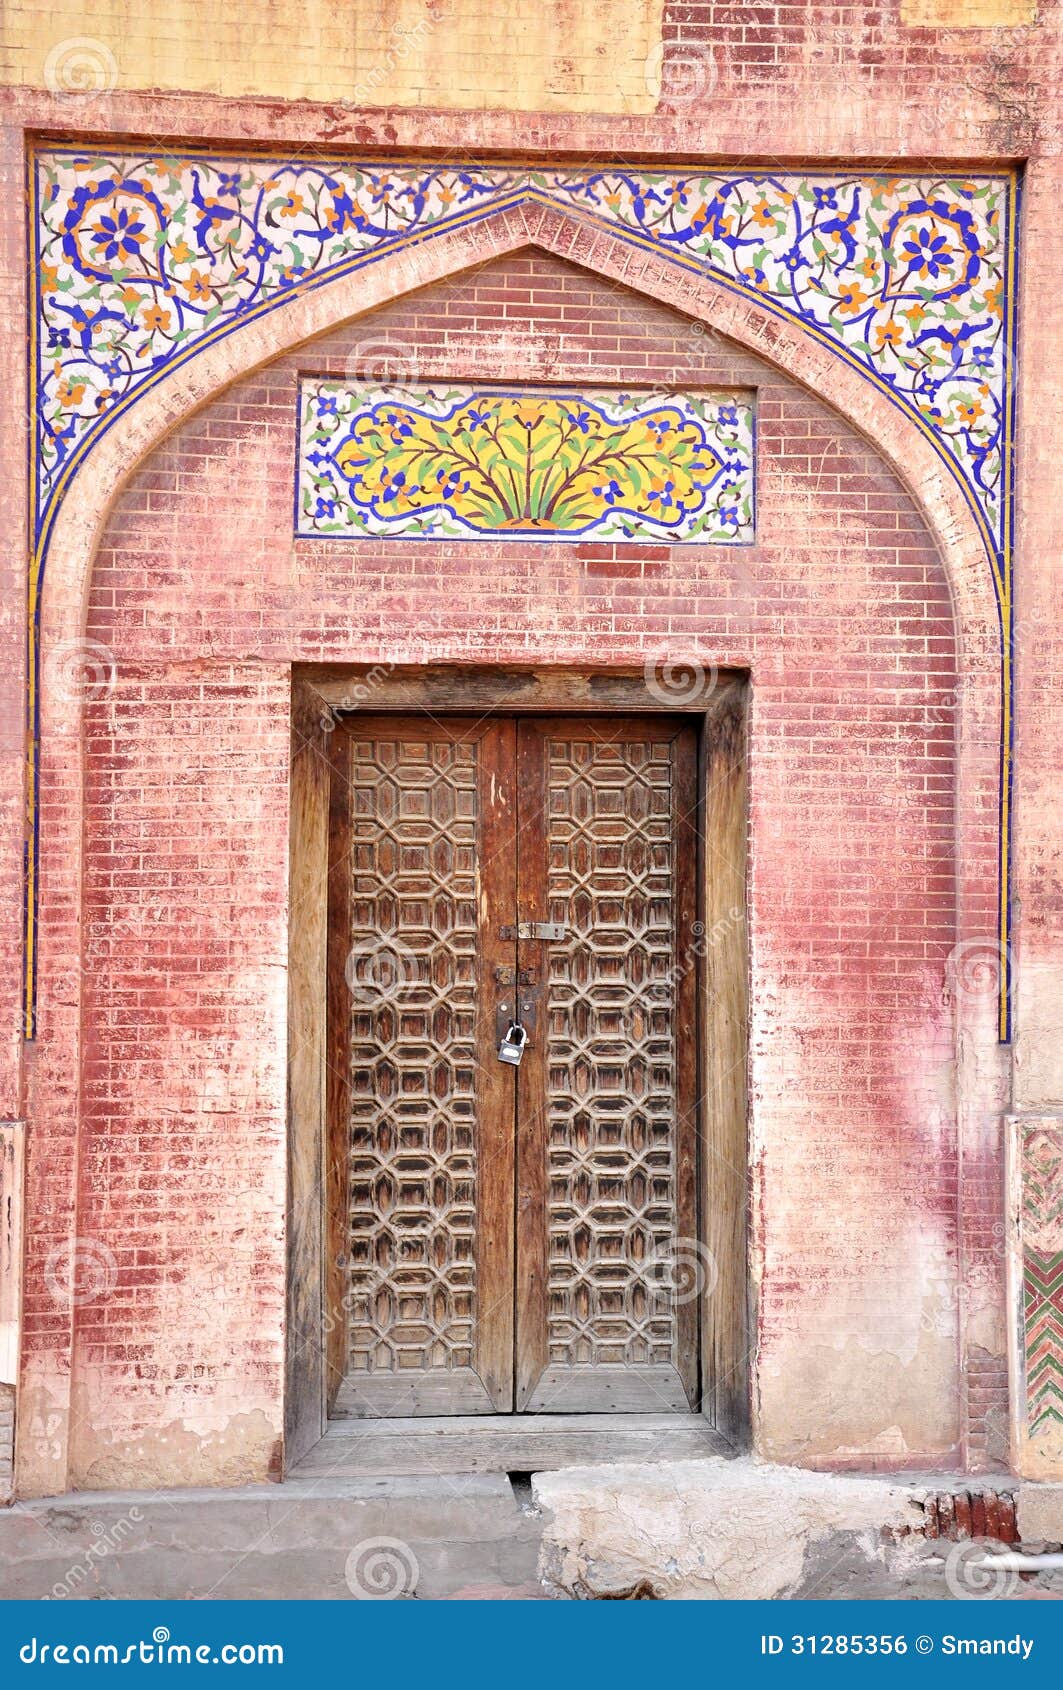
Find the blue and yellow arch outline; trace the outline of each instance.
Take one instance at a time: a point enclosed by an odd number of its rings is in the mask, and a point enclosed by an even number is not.
[[[33,273],[29,304],[31,414],[40,426],[30,431],[29,464],[31,546],[28,575],[27,823],[25,849],[25,933],[24,1004],[26,1037],[35,1033],[39,825],[40,605],[48,551],[57,511],[79,468],[108,429],[156,384],[218,340],[294,298],[400,251],[525,204],[535,204],[578,220],[757,303],[760,308],[797,324],[877,387],[915,423],[946,464],[971,509],[986,550],[997,605],[1001,683],[998,910],[1000,967],[998,1033],[1003,1042],[1011,1036],[1010,897],[1015,635],[1013,583],[1015,383],[1005,380],[1001,396],[999,524],[989,521],[984,495],[930,416],[867,363],[842,337],[749,280],[602,209],[607,196],[591,194],[591,184],[616,180],[668,187],[708,178],[728,189],[749,183],[761,193],[780,183],[814,184],[817,196],[858,184],[912,183],[912,172],[713,170],[696,165],[659,170],[647,165],[640,174],[620,167],[557,171],[551,167],[374,161],[369,165],[313,154],[221,154],[209,149],[183,148],[180,158],[199,170],[236,166],[229,177],[271,170],[275,175],[311,167],[350,181],[371,172],[408,173],[418,182],[449,175],[481,187],[472,204],[410,228],[394,231],[256,299],[253,287],[195,335],[144,370],[83,429],[52,479],[45,479],[42,429],[48,429],[40,349],[47,329],[42,292],[43,249],[48,232],[42,220],[44,175],[57,160],[143,171],[156,165],[171,168],[170,156],[145,160],[145,154],[99,153],[41,143],[28,154],[29,239]],[[924,172],[924,178],[938,183],[993,184],[1002,193],[1002,344],[1005,363],[1014,360],[1017,317],[1017,263],[1020,184],[1018,172],[984,174]]]

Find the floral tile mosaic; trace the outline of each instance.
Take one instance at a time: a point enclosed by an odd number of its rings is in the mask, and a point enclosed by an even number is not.
[[[411,538],[741,542],[753,539],[754,502],[753,397],[728,393],[689,395],[454,386],[389,387],[309,379],[301,384],[296,530],[297,535]]]
[[[42,501],[46,504],[72,454],[114,407],[202,338],[306,286],[412,239],[530,196],[604,223],[674,259],[726,278],[830,339],[917,415],[957,468],[992,533],[1000,534],[1007,361],[1004,303],[1008,259],[1010,178],[712,171],[565,170],[443,165],[371,165],[347,161],[135,156],[46,149],[36,159]]]
[[[1016,247],[1019,191],[1017,174],[882,171],[527,166],[224,154],[191,148],[179,155],[41,145],[30,155],[30,247],[37,274],[31,328],[31,373],[36,424],[30,600],[31,833],[28,843],[27,1016],[32,1026],[36,840],[37,622],[52,519],[75,474],[104,430],[148,388],[213,341],[295,296],[415,243],[524,203],[549,207],[757,301],[768,311],[792,319],[885,392],[932,442],[963,491],[982,533],[999,610],[1004,705],[1001,726],[1001,943],[1007,945],[1011,725],[1011,478]],[[1010,999],[1001,987],[1001,1036],[1008,1037]]]

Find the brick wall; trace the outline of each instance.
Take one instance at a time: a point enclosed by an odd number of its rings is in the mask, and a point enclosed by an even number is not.
[[[46,17],[26,0],[13,0],[0,22],[0,80],[82,94],[119,88],[193,90],[233,97],[259,93],[295,100],[343,101],[370,107],[394,103],[443,107],[614,112],[653,111],[656,96],[647,66],[661,39],[662,0],[603,0],[593,12],[555,0],[543,0],[532,16],[520,5],[493,7],[485,0],[365,0],[342,7],[319,0],[271,0],[269,29],[262,29],[262,6],[241,0],[221,11],[198,0],[170,0],[162,13],[127,0],[51,0]]]
[[[851,102],[902,88],[907,95],[952,86],[955,106],[977,110],[977,95],[993,87],[978,65],[993,53],[995,75],[1012,81],[1010,121],[1017,115],[1012,65],[1037,65],[1054,26],[1053,6],[1029,0],[858,0],[828,7],[799,0],[605,0],[592,10],[544,0],[532,18],[514,0],[360,0],[357,6],[326,6],[319,0],[273,0],[269,30],[262,30],[260,8],[243,0],[221,12],[199,0],[171,0],[164,13],[147,12],[133,0],[51,0],[46,16],[26,0],[11,0],[0,23],[0,80],[51,90],[79,102],[117,90],[176,90],[235,97],[260,94],[287,100],[344,101],[358,107],[454,108],[634,115],[681,109],[696,120],[722,102],[772,93],[783,78],[811,90],[828,79]],[[960,86],[954,70],[969,64],[974,75]]]
[[[265,1473],[276,1460],[281,1419],[287,667],[292,660],[411,661],[453,657],[605,664],[681,649],[752,669],[752,862],[754,1265],[759,1284],[758,1438],[765,1454],[816,1463],[941,1464],[969,1433],[975,1460],[986,1460],[1002,1416],[1002,1361],[990,1343],[979,1388],[966,1406],[957,1364],[957,1151],[950,1082],[952,1023],[941,985],[953,938],[953,637],[948,588],[928,534],[896,477],[823,403],[758,361],[664,309],[555,260],[523,253],[413,296],[238,383],[157,447],[116,503],[97,556],[87,634],[114,656],[114,684],[89,706],[87,739],[85,1085],[78,1224],[114,1283],[76,1308],[73,1474],[78,1483],[190,1482]],[[402,377],[756,387],[759,419],[759,535],[753,549],[291,542],[296,373],[373,370],[400,348]],[[30,1353],[48,1346],[48,1307],[39,1284],[28,1299]],[[988,1302],[998,1310],[1000,1266],[985,1220]],[[967,1195],[999,1177],[991,1156],[964,1170]],[[990,875],[973,929],[993,930]],[[29,1172],[40,1194],[47,1147],[39,1144]]]

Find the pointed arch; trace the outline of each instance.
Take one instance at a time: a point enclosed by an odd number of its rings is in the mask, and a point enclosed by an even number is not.
[[[168,366],[136,390],[133,403],[116,417],[78,470],[54,519],[42,602],[41,643],[61,625],[69,635],[75,606],[85,607],[95,541],[117,492],[157,442],[226,386],[303,343],[406,294],[531,245],[683,313],[744,346],[818,394],[879,449],[908,488],[937,540],[953,594],[959,633],[995,629],[997,616],[985,545],[971,509],[939,453],[909,414],[826,342],[813,338],[797,319],[784,319],[710,277],[672,265],[661,252],[633,247],[616,232],[526,196],[472,225],[441,230],[309,291],[279,300],[272,309],[192,354],[176,368]]]
[[[996,779],[1001,689],[997,608],[983,538],[960,488],[912,417],[822,341],[710,278],[672,265],[660,253],[634,248],[613,232],[528,197],[459,230],[446,230],[281,304],[158,375],[110,425],[76,473],[55,516],[41,601],[40,747],[50,800],[41,846],[51,910],[38,967],[60,989],[50,992],[47,1012],[49,1113],[66,1146],[55,1165],[57,1210],[75,1215],[81,1050],[80,981],[82,950],[82,789],[80,712],[63,681],[64,654],[84,638],[94,558],[105,522],[123,486],[162,438],[233,383],[302,344],[407,294],[523,248],[538,248],[696,320],[757,355],[815,393],[875,446],[909,490],[936,542],[952,595],[962,685],[959,690],[957,803],[958,929],[960,939],[981,937],[964,913],[984,892],[986,844],[973,794],[984,794]],[[957,1004],[961,1141],[965,1117],[980,1134],[992,1111],[999,1066],[990,1055],[996,1030],[982,1000]]]
[[[909,413],[826,342],[812,337],[796,319],[782,318],[709,277],[675,266],[656,250],[632,247],[620,234],[528,195],[473,224],[440,231],[305,293],[292,296],[157,376],[113,422],[75,475],[54,519],[42,588],[39,623],[40,673],[39,725],[41,750],[72,727],[61,672],[65,654],[84,637],[93,555],[107,515],[121,489],[154,446],[182,421],[232,383],[292,349],[411,292],[531,245],[676,310],[751,351],[814,392],[875,446],[908,489],[936,542],[951,593],[963,686],[959,728],[961,790],[997,781],[1002,802],[998,895],[1002,930],[1006,929],[1008,800],[1008,656],[986,543],[966,498],[943,458]],[[959,860],[975,841],[956,839]],[[31,864],[30,916],[36,891]]]

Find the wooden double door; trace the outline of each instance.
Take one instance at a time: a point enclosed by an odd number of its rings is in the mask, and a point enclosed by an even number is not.
[[[697,1036],[697,733],[681,719],[656,716],[491,718],[351,717],[334,732],[330,820],[328,1064],[333,1186],[330,1242],[336,1346],[333,1413],[369,1415],[689,1410],[698,1400]],[[514,1021],[527,1035],[518,1066],[500,1060],[498,1044]]]

